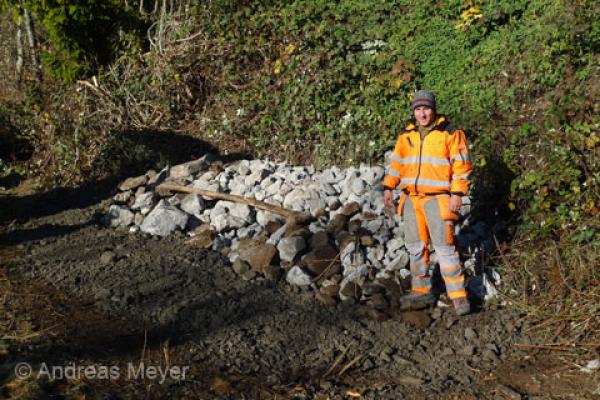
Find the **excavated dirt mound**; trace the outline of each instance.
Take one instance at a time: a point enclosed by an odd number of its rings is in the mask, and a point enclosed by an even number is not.
[[[2,242],[19,250],[20,254],[2,265],[12,280],[45,286],[61,298],[59,315],[66,327],[77,314],[77,342],[70,345],[66,339],[27,347],[15,346],[4,362],[7,366],[22,361],[57,363],[72,361],[96,363],[139,361],[142,348],[148,358],[190,366],[192,373],[185,381],[154,386],[152,395],[161,394],[175,397],[187,394],[195,398],[272,398],[277,395],[292,398],[342,398],[359,395],[363,398],[382,399],[437,397],[454,393],[474,398],[493,397],[499,389],[486,383],[486,377],[508,358],[520,356],[513,343],[529,341],[520,334],[525,329],[515,311],[485,304],[479,312],[458,319],[450,308],[406,313],[390,310],[394,318],[381,322],[361,305],[348,300],[331,309],[319,305],[310,289],[302,290],[284,283],[260,279],[245,281],[234,273],[228,260],[220,254],[186,245],[184,235],[154,238],[101,227],[97,222],[100,203],[86,208],[69,210],[21,223],[15,222],[3,229]],[[84,385],[93,395],[123,397],[148,393],[148,386],[137,383],[102,385],[89,381]],[[104,340],[84,340],[99,335],[98,321],[88,325],[81,316],[81,309],[102,317]]]

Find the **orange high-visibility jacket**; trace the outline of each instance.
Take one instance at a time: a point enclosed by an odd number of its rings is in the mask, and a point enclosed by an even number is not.
[[[383,182],[384,188],[395,189],[399,183],[401,189],[411,194],[429,194],[452,193],[465,195],[468,191],[472,169],[472,164],[469,154],[465,133],[448,122],[445,116],[441,115],[436,118],[434,127],[421,142],[419,128],[412,122],[399,134],[389,168]]]

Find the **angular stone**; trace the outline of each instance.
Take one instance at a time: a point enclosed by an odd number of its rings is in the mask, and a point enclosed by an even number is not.
[[[233,263],[232,267],[235,272],[239,275],[243,275],[244,274],[250,270],[250,267],[248,263],[238,257]]]
[[[261,210],[257,210],[256,213],[256,220],[261,226],[266,227],[270,222],[275,221],[283,221],[283,217],[280,216],[272,213]]]
[[[372,306],[377,309],[385,309],[389,307],[389,304],[387,300],[384,295],[380,293],[376,293],[371,297],[369,301],[371,306]]]
[[[329,237],[327,233],[327,232],[320,230],[322,231],[318,231],[311,236],[309,240],[309,247],[312,249],[323,246],[329,244]]]
[[[143,208],[151,208],[154,204],[155,195],[154,192],[146,192],[142,194],[141,194],[136,197],[134,202],[132,206],[131,207],[132,210],[140,210]]]
[[[355,237],[348,232],[349,231],[342,230],[335,235],[335,239],[337,243],[339,249],[345,249],[348,245],[349,244],[354,242],[355,241]]]
[[[263,273],[264,273],[265,278],[266,278],[273,281],[277,281],[281,278],[283,271],[283,269],[278,266],[274,265],[267,265],[264,269]]]
[[[271,235],[267,241],[267,243],[272,244],[277,246],[286,233],[287,227],[286,225],[282,225],[274,232]]]
[[[403,239],[401,238],[397,237],[387,241],[386,246],[387,252],[393,252],[403,247],[405,243]]]
[[[360,299],[362,291],[359,285],[351,281],[347,281],[342,283],[339,293],[340,298],[343,300],[350,298]]]
[[[333,297],[329,295],[325,294],[321,292],[316,292],[315,297],[317,301],[325,306],[330,307],[335,307],[337,304],[337,300]]]
[[[108,225],[112,227],[127,226],[133,223],[134,219],[134,214],[129,210],[127,208],[115,205],[109,207],[108,213],[104,217],[104,222]]]
[[[186,225],[189,218],[187,214],[172,206],[159,203],[146,217],[140,227],[142,231],[153,235],[164,236],[168,235],[177,229],[183,229]]]
[[[358,202],[352,202],[343,206],[339,213],[348,217],[352,216],[360,211],[360,206]]]
[[[297,286],[307,286],[311,284],[311,280],[310,276],[306,273],[298,266],[294,266],[286,273],[286,280],[289,284]]]
[[[315,275],[319,275],[330,265],[334,262],[337,256],[337,251],[329,245],[325,244],[314,249],[305,256],[304,256],[302,260],[308,270]]]
[[[286,195],[283,203],[283,207],[286,208],[297,211],[304,211],[305,204],[306,200],[306,193],[301,189],[297,188],[294,189]]]
[[[327,228],[327,232],[331,233],[334,235],[338,234],[341,231],[346,229],[348,221],[348,216],[345,215],[341,213],[337,214],[336,214],[329,224]]]
[[[395,258],[390,261],[384,261],[384,265],[386,269],[387,270],[392,271],[399,270],[407,266],[409,262],[409,254],[406,252],[400,252],[402,253],[398,254]]]
[[[384,168],[380,166],[376,166],[370,167],[365,165],[361,165],[359,169],[361,174],[361,178],[365,180],[368,185],[373,186],[380,184],[383,179],[385,172]]]
[[[205,203],[201,196],[194,194],[189,194],[180,202],[180,208],[187,213],[196,216],[200,216],[205,208]]]
[[[248,160],[241,160],[237,166],[238,174],[244,176],[250,174],[251,170],[250,168],[250,164]]]
[[[362,222],[361,221],[360,219],[354,219],[348,222],[348,230],[350,234],[354,235],[358,233],[361,227]]]
[[[248,281],[254,279],[257,275],[257,273],[255,271],[251,270],[241,275],[242,279],[246,281]]]
[[[158,173],[157,173],[152,176],[148,175],[148,173],[147,172],[148,179],[147,186],[149,190],[154,190],[154,188],[163,183],[169,176],[169,168],[165,168]]]
[[[281,260],[285,261],[292,262],[300,252],[306,248],[306,243],[303,237],[297,236],[292,236],[290,237],[286,237],[280,240],[277,246],[280,256]]]
[[[321,181],[325,183],[329,183],[331,184],[336,183],[341,181],[345,178],[345,174],[337,167],[336,168],[335,166],[331,168],[323,171],[321,175]]]
[[[270,265],[277,253],[277,249],[274,245],[265,243],[256,239],[245,238],[245,239],[240,240],[239,246],[237,250],[241,259],[249,263],[249,264],[253,270],[259,273],[264,273],[266,267]]]
[[[208,163],[204,157],[199,159],[188,162],[171,167],[170,172],[170,176],[175,179],[180,178],[190,177],[194,175],[204,169],[208,167]]]
[[[308,211],[311,215],[315,215],[320,211],[324,210],[326,206],[326,202],[321,198],[311,198],[313,199],[309,199],[306,203],[308,210]]]
[[[248,190],[248,188],[243,181],[243,178],[239,176],[236,176],[229,184],[230,193],[234,195],[244,196],[245,194]]]
[[[367,296],[373,296],[374,294],[381,293],[385,292],[385,287],[381,285],[374,282],[366,282],[362,287],[364,295]]]
[[[128,191],[121,192],[116,194],[113,198],[114,201],[119,204],[123,204],[127,203],[132,195],[132,191],[130,190],[126,190]]]
[[[245,178],[244,182],[247,187],[257,185],[272,173],[267,169],[262,168],[258,170],[256,170],[249,175]]]
[[[204,248],[208,248],[212,246],[216,233],[214,229],[208,224],[202,224],[193,231],[193,236],[187,243],[192,244],[198,247]]]
[[[128,178],[119,185],[119,190],[124,191],[135,189],[139,187],[140,186],[145,185],[148,180],[147,176],[145,175],[140,175],[142,176],[132,177]]]
[[[350,184],[350,189],[354,194],[359,196],[363,195],[367,188],[366,187],[365,182],[361,179],[354,179]]]
[[[336,284],[329,280],[324,280],[323,285],[319,290],[323,293],[333,297],[337,297],[339,292],[340,287]]]
[[[406,311],[401,314],[402,320],[409,323],[413,325],[419,329],[426,329],[430,325],[432,321],[429,315],[422,311]]]

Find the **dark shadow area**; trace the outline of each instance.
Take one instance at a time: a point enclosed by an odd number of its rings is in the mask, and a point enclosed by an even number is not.
[[[470,254],[475,256],[475,275],[469,278],[469,287],[477,289],[478,293],[470,291],[469,296],[471,300],[473,312],[480,311],[484,304],[486,280],[494,284],[492,268],[495,260],[504,245],[512,240],[513,234],[511,224],[517,215],[509,207],[511,184],[516,176],[509,168],[500,157],[488,154],[484,166],[475,168],[473,184],[471,191],[471,201],[470,210],[465,217],[458,220],[458,224],[466,223],[456,237],[457,248],[463,261]]]
[[[63,236],[81,229],[82,228],[94,224],[95,220],[91,220],[85,223],[69,225],[45,224],[32,229],[19,229],[13,230],[3,235],[0,235],[0,242],[4,245],[17,245],[27,241],[33,241],[56,237]]]
[[[5,189],[10,189],[18,186],[23,180],[23,176],[17,173],[13,172],[0,177],[0,190]]]
[[[172,132],[140,131],[123,132],[107,149],[103,158],[108,165],[109,175],[101,179],[72,188],[68,187],[59,187],[48,191],[27,196],[0,196],[0,224],[15,220],[22,222],[32,219],[55,214],[68,209],[88,207],[110,197],[116,193],[118,182],[125,177],[141,175],[151,168],[158,169],[168,165],[174,165],[196,159],[208,153],[215,154],[226,162],[249,157],[245,154],[233,154],[221,157],[215,147],[206,142],[193,137]]]

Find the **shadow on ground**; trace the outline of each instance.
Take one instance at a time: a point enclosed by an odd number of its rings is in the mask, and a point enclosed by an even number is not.
[[[126,177],[139,175],[151,168],[160,169],[167,165],[174,165],[196,159],[208,153],[216,154],[226,162],[249,157],[247,154],[238,153],[224,156],[218,154],[217,149],[209,143],[193,137],[172,132],[142,131],[123,132],[120,139],[107,149],[103,159],[109,166],[102,166],[111,172],[104,178],[75,187],[59,187],[43,192],[22,196],[17,194],[3,195],[0,191],[0,225],[16,220],[21,223],[36,218],[52,215],[71,208],[84,208],[97,203],[115,194],[118,182]],[[18,184],[20,177],[13,176],[5,178],[10,186]]]

